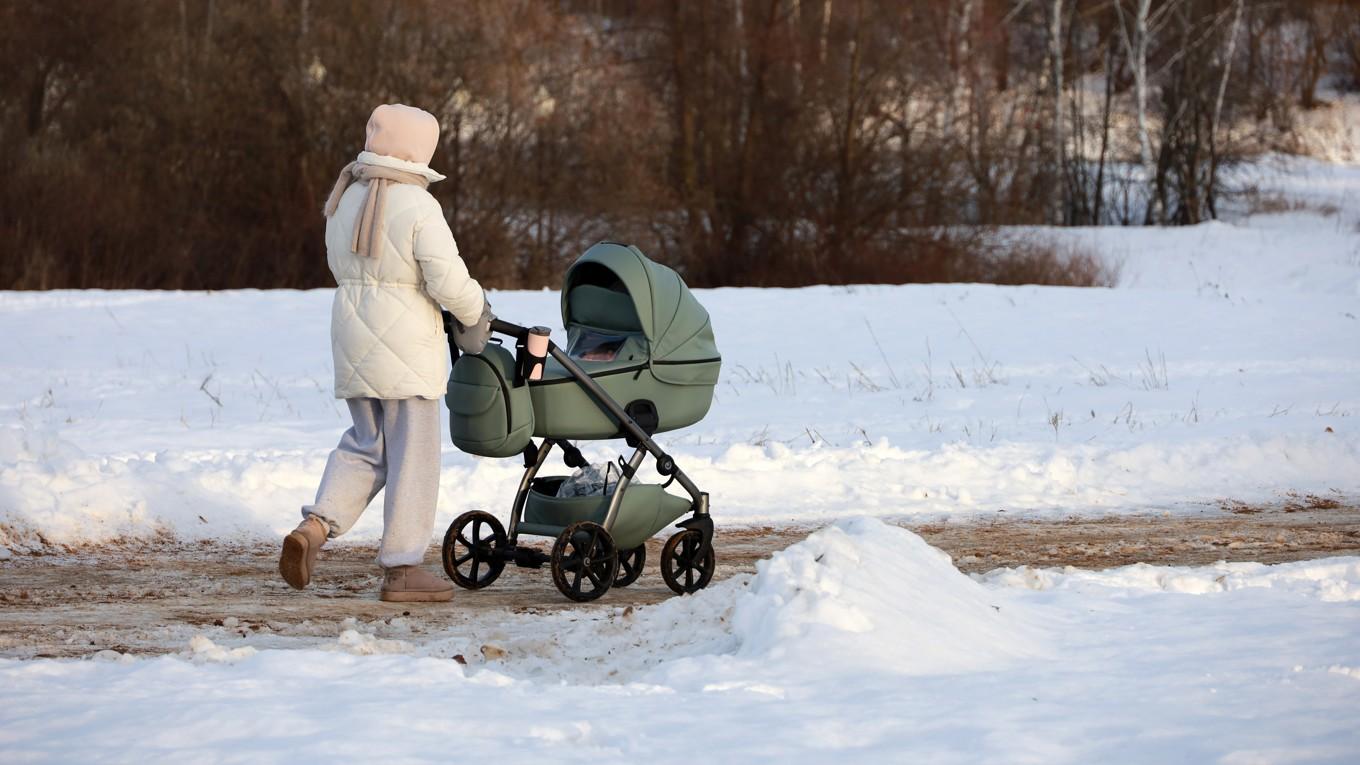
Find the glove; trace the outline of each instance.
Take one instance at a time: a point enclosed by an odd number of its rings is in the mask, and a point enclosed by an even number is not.
[[[484,306],[480,317],[476,324],[466,327],[455,318],[453,330],[454,342],[462,352],[475,355],[483,351],[491,336],[491,329],[490,324],[494,316],[491,310],[489,301],[484,299]]]

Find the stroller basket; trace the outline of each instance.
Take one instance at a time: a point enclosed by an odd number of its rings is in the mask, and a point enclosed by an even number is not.
[[[589,521],[602,525],[608,511],[609,497],[605,495],[570,497],[557,497],[557,490],[565,477],[556,476],[539,478],[532,483],[519,528],[520,533],[536,533],[554,537],[564,528],[578,522]],[[615,525],[610,533],[619,549],[628,550],[641,545],[658,530],[665,527],[690,510],[690,501],[664,491],[660,485],[633,483],[626,489]]]

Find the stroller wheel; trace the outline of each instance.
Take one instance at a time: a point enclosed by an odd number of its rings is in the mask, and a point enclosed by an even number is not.
[[[701,556],[702,534],[697,530],[687,530],[678,533],[669,538],[663,547],[660,566],[663,579],[676,594],[690,594],[706,587],[712,577],[716,567],[715,555],[711,545]]]
[[[579,602],[593,601],[603,595],[614,583],[618,566],[618,554],[611,536],[601,525],[591,522],[579,522],[568,526],[558,537],[551,552],[551,570],[555,586],[569,599]]]
[[[642,573],[646,558],[646,546],[642,544],[630,550],[619,552],[619,562],[617,574],[613,587],[625,587],[635,582]]]
[[[471,511],[458,516],[449,527],[444,538],[442,548],[442,561],[445,572],[456,585],[468,589],[480,589],[493,583],[503,571],[506,562],[500,553],[506,548],[507,539],[503,526],[495,516],[483,511]]]

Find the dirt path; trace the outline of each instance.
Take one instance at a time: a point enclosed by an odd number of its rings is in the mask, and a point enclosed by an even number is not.
[[[461,629],[516,613],[577,609],[597,611],[658,602],[672,596],[655,569],[661,543],[649,543],[647,571],[633,587],[613,590],[596,604],[569,604],[554,588],[547,570],[508,569],[492,587],[478,592],[459,591],[452,606],[417,607],[377,602],[378,575],[372,546],[337,545],[323,552],[318,578],[306,593],[294,592],[277,580],[275,546],[159,544],[0,560],[0,657],[81,656],[104,650],[138,653],[159,653],[183,650],[189,638],[206,628],[213,635],[244,638],[257,647],[298,638],[334,639],[348,617],[365,624],[402,622],[402,629],[417,636]],[[1104,568],[1138,562],[1161,564],[1203,564],[1221,560],[1274,562],[1360,553],[1360,506],[1307,496],[1275,507],[1253,507],[1230,503],[1194,516],[1143,515],[1096,519],[1040,520],[975,520],[945,523],[901,523],[952,555],[962,571],[974,572],[1016,565]],[[814,529],[807,527],[719,529],[717,580],[753,570],[755,562],[800,540]]]

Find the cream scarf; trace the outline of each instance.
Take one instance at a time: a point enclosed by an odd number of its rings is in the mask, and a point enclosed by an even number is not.
[[[350,251],[363,256],[374,257],[380,253],[381,238],[384,234],[384,217],[387,189],[390,183],[409,183],[424,189],[428,188],[430,181],[422,175],[386,167],[354,161],[345,166],[340,173],[324,207],[324,215],[328,218],[334,214],[344,192],[353,181],[367,182],[368,186],[367,196],[360,210],[354,228]]]

